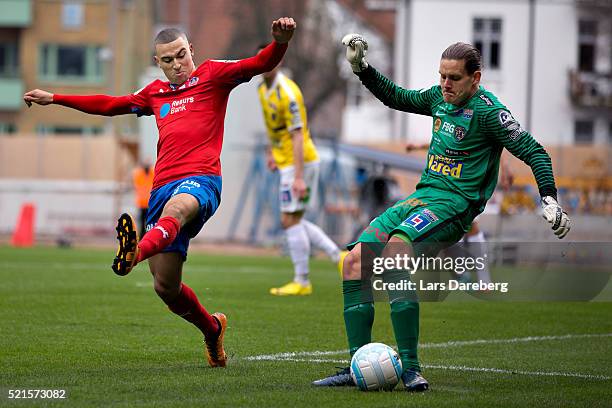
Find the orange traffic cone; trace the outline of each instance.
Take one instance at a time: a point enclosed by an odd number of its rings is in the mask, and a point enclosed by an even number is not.
[[[14,233],[11,242],[12,245],[18,247],[30,247],[33,245],[34,237],[34,228],[35,206],[31,203],[27,203],[22,205],[18,218]]]

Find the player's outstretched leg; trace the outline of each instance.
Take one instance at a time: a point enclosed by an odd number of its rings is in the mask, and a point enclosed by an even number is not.
[[[119,217],[116,229],[117,233],[118,247],[116,255],[112,265],[112,270],[118,275],[123,276],[128,274],[137,263],[138,251],[138,243],[139,239],[135,221],[132,216],[126,213],[124,213]]]
[[[214,336],[209,336],[204,340],[206,357],[208,362],[211,367],[226,367],[227,357],[223,347],[223,342],[224,336],[227,326],[227,317],[222,313],[217,312],[212,314],[213,318],[217,321],[219,328],[218,333]]]

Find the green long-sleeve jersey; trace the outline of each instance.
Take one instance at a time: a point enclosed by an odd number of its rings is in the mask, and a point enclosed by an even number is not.
[[[480,86],[476,93],[461,106],[456,106],[445,102],[439,84],[428,89],[408,90],[396,85],[370,65],[367,69],[357,74],[363,84],[380,100],[386,105],[394,109],[433,117],[432,135],[426,165],[416,189],[428,187],[459,194],[472,203],[481,211],[492,194],[497,182],[501,155],[503,148],[530,166],[535,177],[541,197],[552,196],[556,198],[556,190],[550,158],[545,150],[513,117],[507,108],[490,92]]]

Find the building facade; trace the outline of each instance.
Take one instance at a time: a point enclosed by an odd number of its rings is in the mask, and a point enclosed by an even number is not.
[[[417,89],[431,86],[439,82],[438,68],[441,53],[450,44],[459,41],[475,44],[482,51],[484,66],[482,84],[497,95],[508,107],[517,119],[545,145],[612,145],[612,1],[605,0],[397,0],[395,4],[396,12],[396,34],[394,44],[394,61],[393,80],[406,88]],[[395,112],[390,122],[389,139],[399,141],[428,142],[431,134],[431,118]],[[380,133],[373,128],[370,134],[374,140],[380,137]],[[372,64],[377,67],[380,62],[371,57]]]
[[[81,113],[54,106],[43,109],[35,107],[28,109],[22,101],[23,92],[30,89],[39,88],[55,93],[82,94],[126,94],[136,90],[138,75],[151,60],[151,43],[152,15],[149,1],[142,0],[4,0],[0,4],[0,91],[3,96],[0,103],[0,134],[27,134],[50,135],[58,134],[83,135],[122,134],[128,137],[136,132],[134,118],[109,119]]]

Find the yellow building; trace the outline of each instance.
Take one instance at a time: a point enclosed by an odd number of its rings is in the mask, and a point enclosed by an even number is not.
[[[30,89],[39,88],[55,93],[84,94],[105,94],[118,95],[132,92],[138,88],[138,77],[151,60],[152,13],[150,0],[1,0],[0,5],[0,102],[0,134],[32,135],[66,134],[77,135],[87,134],[98,135],[115,133],[128,137],[136,132],[135,120],[130,117],[112,119],[90,115],[57,106],[27,108],[22,99],[23,92]]]

